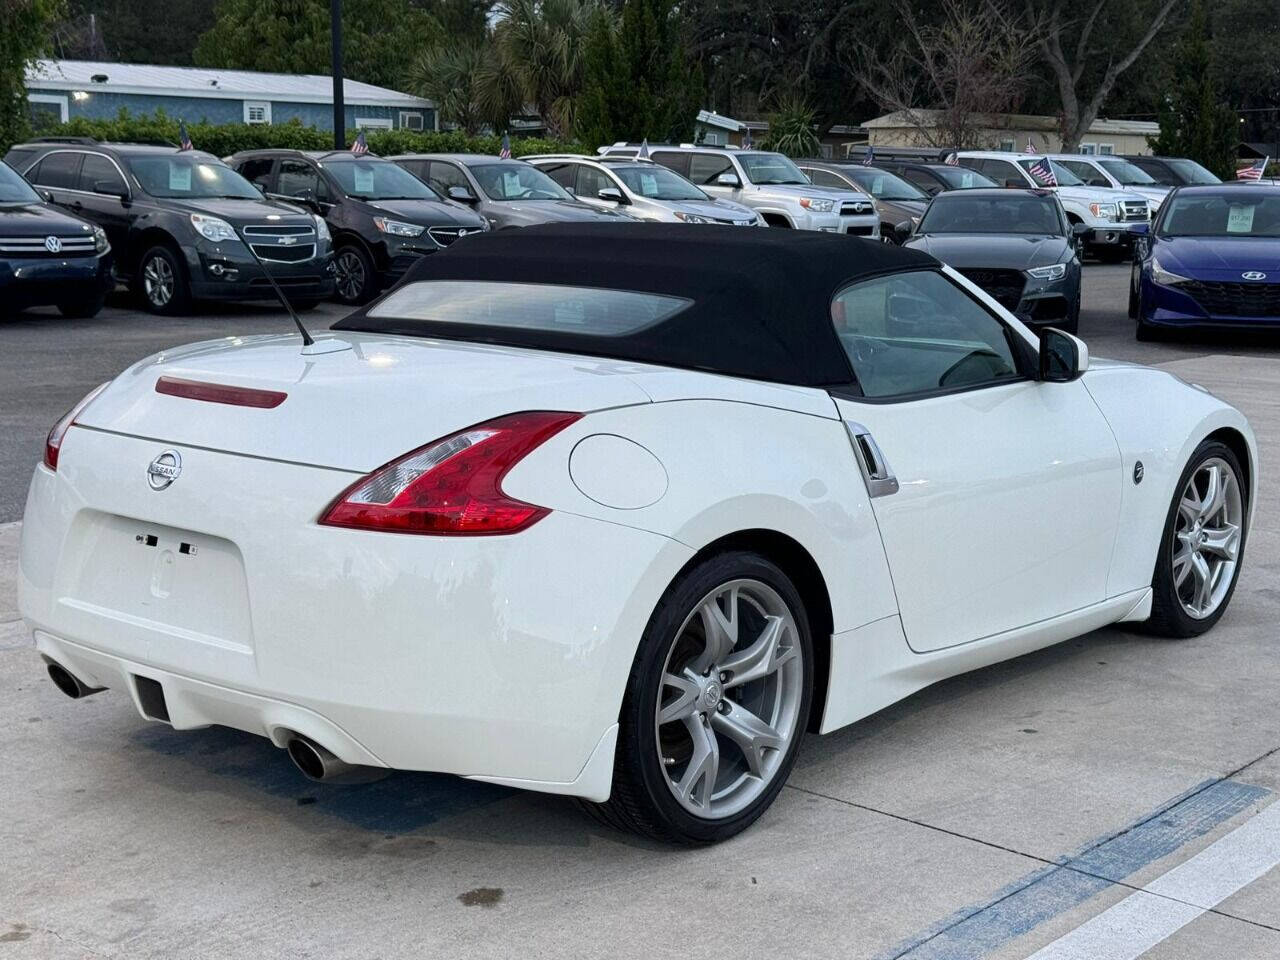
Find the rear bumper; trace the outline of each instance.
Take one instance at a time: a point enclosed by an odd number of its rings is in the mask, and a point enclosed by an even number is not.
[[[108,293],[113,285],[111,273],[112,255],[108,252],[100,255],[65,258],[0,259],[0,300],[5,308],[21,309],[25,307],[57,304],[80,299],[88,299]]]
[[[224,725],[266,736],[281,746],[293,732],[307,735],[347,762],[455,774],[529,788],[601,798],[601,771],[612,770],[612,731],[641,632],[664,589],[692,552],[663,537],[558,511],[511,537],[443,538],[368,533],[318,526],[315,516],[354,476],[345,472],[265,461],[77,428],[68,433],[57,474],[38,466],[29,492],[19,560],[19,606],[42,652],[90,684],[124,690],[144,715],[134,677],[154,679],[162,685],[173,727]],[[184,475],[167,490],[155,492],[146,484],[145,465],[166,446],[181,451]],[[154,548],[133,540],[133,529],[158,537]],[[179,541],[196,544],[194,556],[179,552]]]

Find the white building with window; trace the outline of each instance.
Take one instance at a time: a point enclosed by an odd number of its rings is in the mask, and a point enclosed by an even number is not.
[[[992,114],[981,119],[983,148],[1019,152],[1026,151],[1029,142],[1039,153],[1060,153],[1062,146],[1058,118],[1049,116],[1008,114]],[[1159,124],[1147,121],[1099,119],[1094,121],[1079,146],[1079,152],[1092,155],[1150,154],[1148,138],[1159,136]],[[925,130],[935,127],[940,111],[917,110],[890,113],[862,123],[872,146],[927,146],[930,142]]]
[[[71,117],[114,118],[122,107],[134,114],[149,114],[160,108],[170,116],[192,122],[264,124],[283,123],[295,119],[308,126],[329,130],[333,129],[332,78],[325,75],[300,75],[249,71],[66,60],[40,60],[29,66],[26,76],[29,106],[36,122],[67,122]],[[346,78],[343,85],[347,129],[401,129],[419,131],[439,129],[437,111],[431,100]]]

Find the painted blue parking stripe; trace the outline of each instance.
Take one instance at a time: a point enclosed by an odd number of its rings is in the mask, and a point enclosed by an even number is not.
[[[1094,841],[1075,854],[1060,859],[1058,865],[1044,867],[1006,886],[985,902],[966,907],[879,956],[877,960],[977,960],[1083,902],[1148,865],[1172,853],[1271,794],[1267,789],[1230,780],[1209,780],[1175,798],[1124,829]]]

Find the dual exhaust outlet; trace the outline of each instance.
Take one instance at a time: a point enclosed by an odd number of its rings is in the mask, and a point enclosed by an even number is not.
[[[387,776],[391,771],[387,769],[347,763],[339,758],[326,748],[307,737],[293,733],[286,743],[286,752],[297,769],[310,780],[321,782],[354,784],[374,782]],[[47,671],[51,680],[58,689],[71,699],[80,699],[102,691],[105,687],[90,687],[61,665],[51,660],[47,660]]]

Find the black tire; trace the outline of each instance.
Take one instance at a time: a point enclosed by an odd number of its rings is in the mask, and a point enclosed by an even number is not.
[[[334,260],[337,277],[335,285],[334,298],[339,302],[349,306],[358,306],[368,302],[377,294],[379,285],[372,258],[361,245],[354,243],[347,243],[337,249]]]
[[[190,287],[180,255],[171,247],[161,244],[148,249],[139,261],[135,279],[135,289],[147,310],[158,315],[182,315],[189,312],[191,305]],[[165,292],[167,282],[169,292]]]
[[[1163,332],[1158,328],[1145,322],[1143,317],[1144,311],[1140,288],[1136,295],[1135,310],[1136,320],[1135,339],[1142,342],[1153,342],[1163,339]]]
[[[86,319],[94,317],[101,311],[105,303],[106,293],[101,293],[94,296],[67,300],[58,303],[57,308],[62,316],[69,319]]]
[[[1232,599],[1243,560],[1248,535],[1249,497],[1248,478],[1234,451],[1219,441],[1207,440],[1198,446],[1178,480],[1168,512],[1152,579],[1153,599],[1151,618],[1141,626],[1144,631],[1161,636],[1181,639],[1200,635],[1212,628],[1224,614]],[[1233,472],[1240,491],[1243,511],[1236,563],[1225,594],[1214,611],[1204,618],[1196,618],[1186,612],[1174,586],[1173,559],[1179,500],[1190,478],[1207,461],[1215,458],[1225,462]]]
[[[312,299],[298,299],[300,300],[289,299],[290,306],[297,312],[306,312],[315,309],[318,305],[319,301]]]
[[[790,773],[808,721],[813,685],[813,643],[802,599],[787,575],[767,559],[751,552],[733,551],[707,558],[689,570],[670,586],[650,619],[641,640],[623,699],[610,800],[602,804],[583,802],[592,815],[609,827],[637,833],[665,842],[688,845],[708,844],[725,840],[747,828],[771,805]],[[667,657],[683,624],[704,598],[718,586],[737,580],[755,580],[771,588],[788,608],[796,625],[795,638],[803,662],[798,720],[780,758],[762,792],[736,814],[717,819],[695,816],[676,800],[659,759],[659,743],[655,720]]]
[[[1138,309],[1138,285],[1135,281],[1138,270],[1136,264],[1131,273],[1131,279],[1129,291],[1128,306],[1128,316],[1132,319],[1136,320],[1139,316]]]

